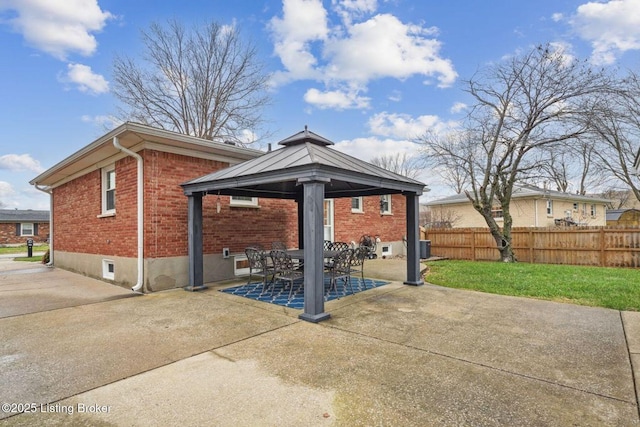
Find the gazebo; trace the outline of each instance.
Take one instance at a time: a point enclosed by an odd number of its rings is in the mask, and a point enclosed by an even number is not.
[[[188,198],[188,226],[189,284],[185,289],[193,291],[205,288],[203,281],[203,229],[202,199],[206,194],[287,199],[294,199],[298,204],[298,231],[300,249],[304,249],[305,268],[304,273],[304,311],[299,317],[304,320],[318,322],[331,317],[324,309],[323,252],[323,202],[325,198],[335,198],[393,194],[402,194],[406,197],[407,279],[404,283],[408,285],[421,285],[419,250],[419,197],[423,191],[425,184],[381,168],[330,148],[332,142],[308,130],[305,125],[304,130],[278,143],[282,148],[267,152],[262,156],[187,182],[182,185],[184,193]]]

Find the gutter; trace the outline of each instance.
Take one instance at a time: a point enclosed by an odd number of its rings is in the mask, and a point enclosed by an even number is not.
[[[40,187],[39,184],[34,184],[34,187],[38,190],[43,192],[49,195],[50,204],[49,217],[50,222],[49,223],[49,261],[45,265],[48,267],[53,267],[54,263],[53,264],[54,256],[54,248],[53,229],[54,225],[53,218],[53,197],[51,189]]]
[[[137,271],[137,283],[132,287],[132,291],[137,292],[141,291],[143,284],[144,261],[143,242],[144,220],[143,193],[143,160],[140,155],[120,145],[117,136],[113,136],[113,144],[115,148],[135,158],[137,162]]]

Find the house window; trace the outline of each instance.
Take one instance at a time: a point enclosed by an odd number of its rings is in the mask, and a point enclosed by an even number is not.
[[[102,262],[103,278],[106,279],[111,280],[115,280],[115,269],[114,262],[111,260],[103,259]]]
[[[595,218],[597,214],[597,209],[595,204],[591,204],[590,209],[590,211],[591,217]]]
[[[586,218],[587,212],[587,204],[585,203],[583,203],[582,208],[582,216],[585,216]]]
[[[547,216],[553,216],[553,201],[551,200],[547,200],[546,203],[546,210]]]
[[[579,208],[579,204],[577,203],[573,203],[573,210],[574,212],[578,212]]]
[[[115,164],[109,166],[102,169],[102,214],[115,214],[115,203],[116,181]]]
[[[230,205],[233,206],[257,207],[258,205],[258,198],[256,197],[240,196],[231,196],[230,201]]]
[[[20,226],[20,235],[23,236],[34,236],[34,224],[32,223],[21,223]]]
[[[391,195],[381,195],[380,198],[380,210],[381,214],[391,214]]]
[[[491,214],[492,218],[497,219],[503,219],[503,212],[502,207],[498,206],[494,206],[493,208],[492,206]]]
[[[353,197],[352,200],[351,205],[352,203],[351,209],[352,213],[363,213],[363,198],[361,197]]]

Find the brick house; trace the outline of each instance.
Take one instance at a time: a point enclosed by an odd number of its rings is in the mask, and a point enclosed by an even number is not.
[[[52,216],[52,261],[55,266],[127,286],[150,292],[185,286],[188,282],[187,201],[180,184],[203,175],[262,156],[264,152],[201,139],[128,122],[102,136],[33,179],[30,183],[51,194]],[[296,247],[298,240],[297,206],[294,201],[262,198],[220,196],[204,198],[203,206],[203,225],[204,281],[209,282],[230,279],[244,272],[244,247],[256,243],[269,247],[273,241],[282,241],[289,247]],[[404,197],[397,195],[325,200],[325,236],[334,240],[358,242],[363,233],[379,237],[383,247],[397,254],[402,253],[406,218]]]
[[[32,239],[36,244],[41,243],[46,243],[49,237],[49,211],[41,210],[20,210],[0,209],[0,246],[24,245],[28,239]]]

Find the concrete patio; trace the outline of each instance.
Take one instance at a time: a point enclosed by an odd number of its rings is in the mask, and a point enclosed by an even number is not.
[[[640,378],[640,312],[626,312],[456,290],[429,285],[413,287],[400,284],[407,268],[403,260],[377,260],[365,263],[365,276],[393,280],[390,284],[325,304],[332,318],[317,325],[297,319],[300,311],[217,292],[224,284],[216,284],[202,292],[193,293],[175,290],[133,297],[130,291],[73,273],[0,259],[0,425],[95,425],[340,426],[402,425],[407,426],[515,425],[528,426],[572,425],[587,426],[640,426],[636,378]],[[28,404],[29,413],[15,414],[18,404]]]

